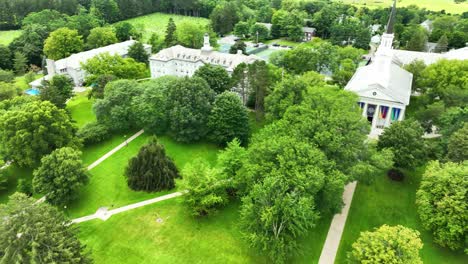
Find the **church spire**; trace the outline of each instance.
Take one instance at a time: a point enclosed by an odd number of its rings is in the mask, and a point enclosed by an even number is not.
[[[390,16],[388,21],[386,33],[389,34],[393,34],[395,21],[396,15],[396,0],[394,0],[393,5],[392,7]]]

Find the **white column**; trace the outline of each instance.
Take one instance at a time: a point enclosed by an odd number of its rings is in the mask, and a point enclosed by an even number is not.
[[[377,104],[374,112],[372,123],[372,130],[375,129],[376,129],[376,125],[378,118],[378,114],[380,110],[380,105]]]
[[[389,107],[386,118],[385,123],[385,127],[386,127],[390,126],[391,118],[391,113],[393,109],[393,107],[390,107],[389,105]]]
[[[401,121],[404,119],[405,109],[403,106],[401,109],[400,115],[398,120]]]
[[[363,113],[362,111],[362,116],[366,117],[367,120],[367,111],[368,103],[366,102],[364,102]]]

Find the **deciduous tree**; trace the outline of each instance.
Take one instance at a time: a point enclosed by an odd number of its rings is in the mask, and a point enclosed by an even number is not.
[[[408,168],[415,167],[424,163],[426,157],[425,146],[424,142],[422,138],[424,131],[420,124],[416,121],[408,119],[391,124],[393,125],[384,129],[384,131],[380,137],[377,146],[379,150],[386,148],[391,149],[395,156],[395,166],[401,168]]]
[[[46,200],[52,204],[57,205],[65,205],[77,198],[78,191],[88,182],[87,170],[84,166],[81,160],[81,152],[69,147],[65,147],[56,150],[41,159],[41,164],[34,172],[33,184],[34,192],[46,195]]]
[[[244,145],[246,145],[248,141],[250,132],[248,112],[237,94],[230,92],[224,92],[216,97],[208,121],[208,126],[210,130],[210,138],[219,145],[224,145],[236,138]]]
[[[117,39],[121,42],[129,40],[131,38],[136,39],[140,39],[142,35],[136,29],[133,25],[128,22],[123,21],[125,22],[120,22],[118,23],[114,26],[116,34]]]
[[[74,136],[76,129],[65,110],[59,108],[47,101],[31,101],[19,106],[14,107],[10,110],[5,112],[0,119],[0,138],[1,150],[4,157],[14,160],[21,166],[31,166],[38,162],[42,156],[48,154],[57,148],[74,145],[76,141]]]
[[[222,66],[209,64],[206,64],[199,68],[195,71],[194,76],[199,77],[205,80],[208,84],[212,90],[219,94],[229,89],[231,81],[228,73]]]
[[[93,49],[105,46],[119,42],[113,29],[114,28],[108,27],[96,27],[98,28],[93,28],[90,32],[89,36],[87,37],[86,48],[89,49]]]
[[[148,58],[149,60],[149,55],[147,51],[145,50],[144,45],[140,42],[136,42],[128,48],[128,56],[138,62],[145,63],[145,64],[149,63]]]
[[[416,195],[416,203],[418,207],[418,212],[424,227],[433,233],[435,242],[445,247],[448,247],[453,250],[462,249],[467,249],[468,221],[468,208],[466,203],[468,195],[468,162],[465,161],[459,164],[449,162],[445,164],[441,164],[437,161],[432,161],[427,167]]]
[[[45,42],[44,47],[44,53],[48,58],[53,60],[57,60],[68,57],[72,54],[82,51],[83,47],[83,42],[82,37],[78,35],[78,31],[65,28],[59,28],[51,33]]]
[[[39,88],[40,92],[40,99],[44,101],[46,100],[49,101],[55,105],[60,108],[65,108],[67,100],[73,96],[73,88],[74,86],[72,80],[66,75],[54,75],[50,81],[44,80]]]

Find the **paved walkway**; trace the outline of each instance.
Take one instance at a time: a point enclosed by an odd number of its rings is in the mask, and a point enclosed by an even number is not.
[[[96,219],[100,219],[104,221],[108,219],[113,215],[134,209],[166,200],[174,198],[183,195],[186,191],[178,192],[169,194],[155,198],[132,204],[111,210],[109,210],[105,207],[99,208],[95,214],[78,218],[71,221],[73,223],[79,223]]]
[[[132,141],[145,132],[144,131],[143,129],[142,129],[119,145],[107,153],[105,154],[97,160],[87,167],[87,170],[90,170],[97,166],[112,155]],[[36,201],[36,203],[40,203],[45,202],[45,196],[42,197]]]
[[[351,182],[345,186],[345,189],[343,195],[343,200],[345,205],[341,213],[334,216],[329,230],[327,236],[324,246],[322,250],[320,258],[318,264],[334,264],[335,260],[338,249],[344,229],[347,217],[357,183],[355,182]]]
[[[144,130],[141,130],[135,134],[116,147],[107,153],[97,160],[87,167],[88,170],[90,170],[97,166],[116,152],[125,146],[139,136],[144,133]]]
[[[0,166],[0,170],[3,170],[9,167],[12,163],[12,161],[7,161],[1,168]]]

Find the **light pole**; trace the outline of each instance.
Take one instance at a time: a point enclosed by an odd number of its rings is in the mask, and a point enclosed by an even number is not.
[[[256,34],[256,43],[258,44],[259,33],[257,29]]]

